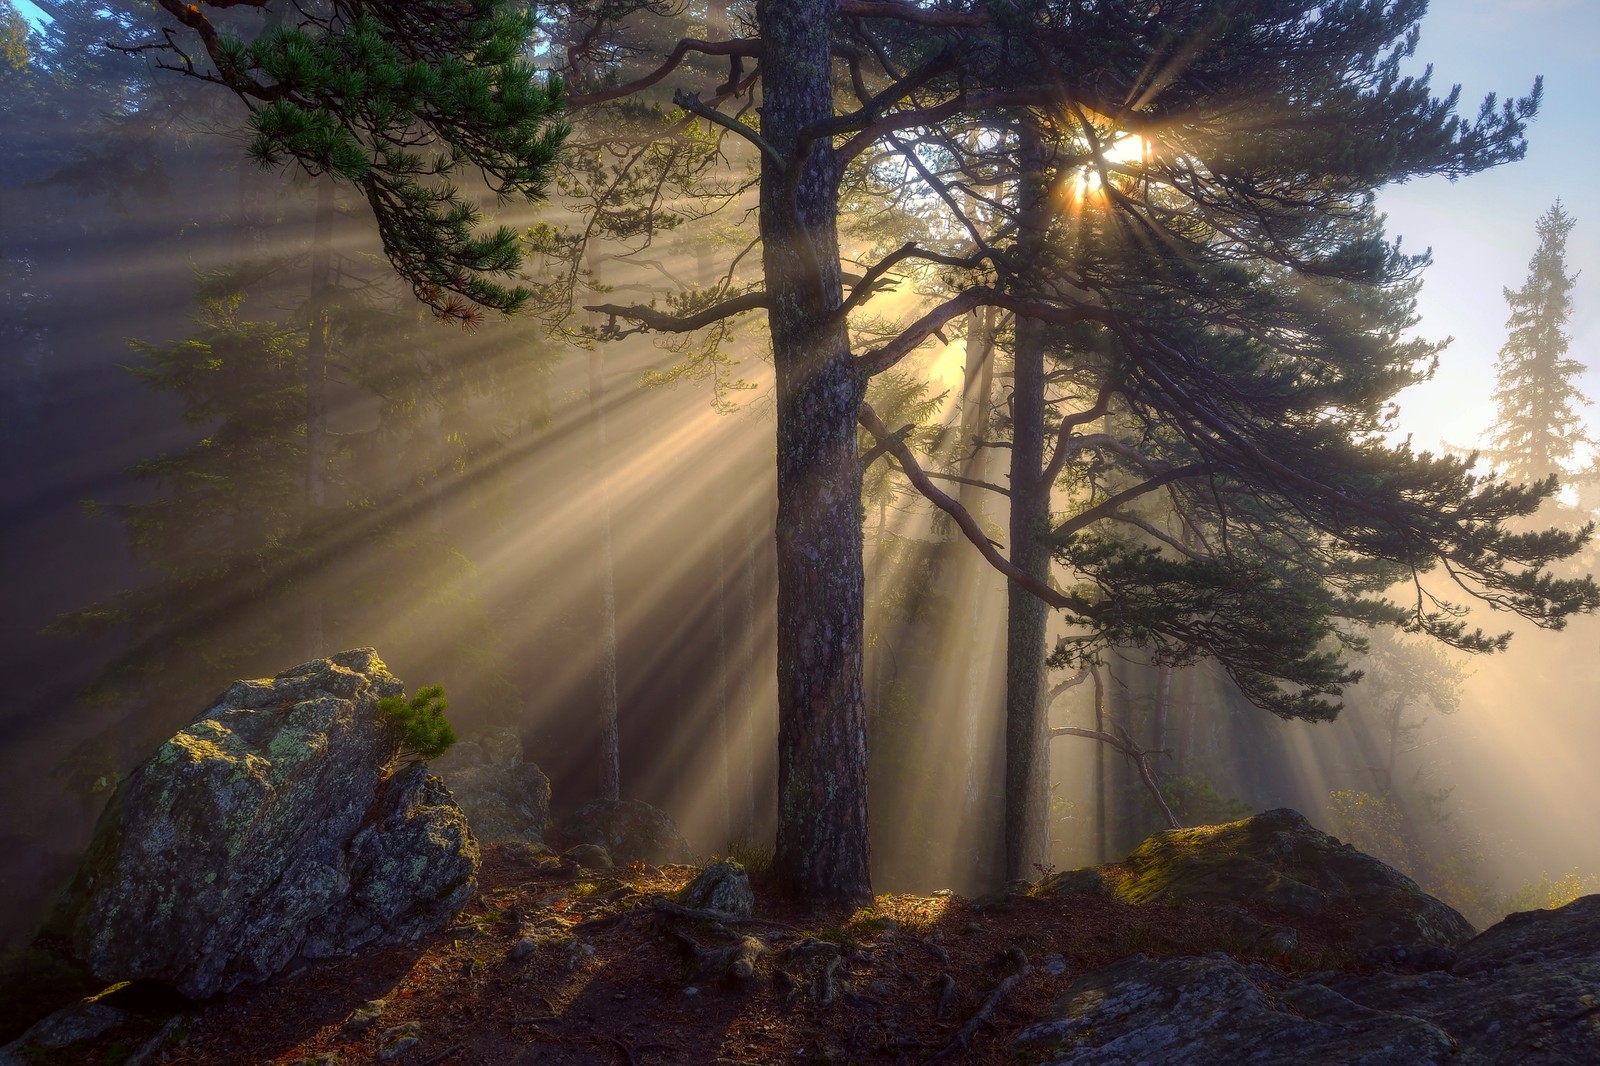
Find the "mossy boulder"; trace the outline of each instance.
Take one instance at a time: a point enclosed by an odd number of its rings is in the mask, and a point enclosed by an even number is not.
[[[176,734],[117,787],[67,894],[52,918],[52,930],[70,937],[77,955],[103,980],[155,978],[196,999],[271,977],[297,958],[345,954],[367,944],[403,942],[447,925],[475,888],[478,852],[464,816],[442,785],[418,764],[391,773],[397,743],[378,701],[402,689],[372,649],[360,649],[300,665],[271,679],[236,682],[191,724]]]
[[[706,866],[679,894],[680,902],[689,907],[725,914],[737,918],[748,918],[753,915],[755,902],[752,887],[745,867],[734,859],[722,859]]]
[[[1383,961],[1428,959],[1448,964],[1446,953],[1473,938],[1474,929],[1458,912],[1425,892],[1406,875],[1313,827],[1298,811],[1280,809],[1224,825],[1165,831],[1149,837],[1122,863],[1130,876],[1116,882],[1115,897],[1126,903],[1197,901],[1259,906],[1292,919],[1320,919],[1336,912],[1348,932],[1348,945],[1359,953],[1383,957]]]

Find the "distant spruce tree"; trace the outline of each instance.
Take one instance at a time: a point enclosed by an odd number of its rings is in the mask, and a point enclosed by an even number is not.
[[[1491,429],[1492,453],[1510,481],[1532,482],[1566,474],[1580,444],[1589,442],[1576,409],[1590,402],[1573,382],[1586,366],[1567,356],[1569,344],[1566,328],[1572,309],[1572,293],[1577,276],[1566,271],[1566,241],[1576,222],[1559,200],[1535,223],[1540,245],[1529,263],[1529,276],[1521,288],[1503,290],[1511,314],[1507,321],[1509,335],[1497,358],[1497,383],[1493,396],[1498,417]]]

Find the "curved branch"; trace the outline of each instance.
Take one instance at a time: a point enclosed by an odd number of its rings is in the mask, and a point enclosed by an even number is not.
[[[1162,795],[1149,762],[1149,750],[1138,748],[1125,734],[1120,737],[1104,731],[1075,727],[1051,727],[1048,734],[1052,737],[1061,736],[1078,736],[1097,740],[1110,746],[1123,753],[1136,763],[1141,779],[1159,807],[1171,830],[1184,828]]]
[[[1083,617],[1092,617],[1096,612],[1095,606],[1082,598],[1065,594],[1016,566],[1001,553],[999,545],[988,537],[972,514],[957,501],[936,487],[902,440],[891,433],[868,403],[863,402],[858,415],[858,423],[875,437],[900,463],[902,471],[922,495],[950,516],[968,539],[994,568],[1024,589],[1051,606],[1071,610]]]
[[[1052,529],[1052,537],[1064,537],[1072,535],[1096,521],[1113,516],[1121,505],[1171,482],[1204,475],[1210,469],[1204,464],[1190,464],[1166,470],[1138,484],[1113,495],[1100,503],[1064,521]]]
[[[755,291],[728,299],[696,313],[687,315],[674,315],[660,312],[646,305],[619,305],[613,304],[585,305],[583,310],[607,315],[611,323],[608,328],[614,330],[616,319],[622,319],[638,323],[641,329],[670,333],[682,333],[691,332],[735,315],[769,307],[768,295],[763,291]]]
[[[574,110],[626,96],[657,84],[679,66],[691,51],[709,55],[728,56],[759,57],[761,50],[760,41],[745,39],[736,39],[717,42],[686,38],[681,39],[663,63],[654,70],[631,82],[586,94],[572,94],[567,97],[568,110]],[[161,0],[165,4],[176,0]]]

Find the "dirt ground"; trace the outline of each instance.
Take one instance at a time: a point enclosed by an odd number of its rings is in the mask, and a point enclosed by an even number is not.
[[[163,1062],[205,1066],[396,1063],[400,1066],[515,1064],[650,1066],[797,1063],[1017,1063],[1007,1044],[1020,1028],[1038,1019],[1076,976],[1132,954],[1186,954],[1237,947],[1222,923],[1200,906],[1127,905],[1089,894],[1051,900],[1009,895],[975,902],[949,895],[880,895],[872,908],[805,909],[787,902],[757,874],[755,919],[734,923],[672,913],[666,900],[698,872],[692,867],[631,867],[580,873],[513,845],[486,846],[478,892],[451,928],[417,944],[307,965],[262,987],[241,989],[201,1004],[183,1004],[130,987],[109,998],[146,1012],[139,1025],[112,1032],[68,1062]],[[1265,958],[1231,950],[1286,971],[1318,970],[1336,961],[1340,932],[1336,919],[1323,929],[1301,927],[1296,955]],[[749,936],[763,948],[748,979],[735,976],[715,954]],[[713,970],[698,973],[697,957]]]

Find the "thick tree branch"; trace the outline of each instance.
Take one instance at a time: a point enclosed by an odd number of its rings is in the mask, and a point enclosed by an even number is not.
[[[967,257],[955,257],[919,248],[915,242],[908,242],[870,267],[852,289],[838,313],[842,316],[857,308],[876,292],[879,281],[891,270],[902,262],[913,258],[940,265],[963,269],[976,269],[988,256],[986,251]]]
[[[759,57],[761,49],[759,40],[737,39],[725,41],[709,41],[694,39],[681,39],[661,65],[649,73],[628,83],[585,94],[573,94],[567,97],[568,110],[575,110],[626,96],[657,84],[679,66],[691,51],[709,55],[726,56]],[[162,0],[163,4],[173,3],[177,0]]]
[[[870,377],[893,367],[950,321],[968,313],[980,306],[993,306],[1055,325],[1068,325],[1085,321],[1109,322],[1112,316],[1103,309],[1086,304],[1062,305],[1020,298],[987,286],[973,286],[932,309],[884,346],[864,354],[856,360],[864,375]]]
[[[988,562],[1009,579],[1053,607],[1071,610],[1083,617],[1092,617],[1096,612],[1095,605],[1081,598],[1064,594],[1013,564],[1001,552],[998,545],[987,536],[972,514],[957,501],[934,485],[903,441],[890,432],[869,404],[862,403],[858,417],[859,424],[881,442],[900,464],[903,472],[923,496],[950,516],[969,541],[973,543]]]
[[[735,118],[725,115],[718,110],[701,102],[697,95],[678,90],[673,94],[673,104],[688,112],[729,130],[757,147],[780,171],[789,166],[789,159],[763,138],[754,129]]]
[[[1042,483],[1047,486],[1053,485],[1061,473],[1067,458],[1078,450],[1069,446],[1072,434],[1077,427],[1103,417],[1109,410],[1110,402],[1116,391],[1119,383],[1114,377],[1102,384],[1094,404],[1086,410],[1063,418],[1059,429],[1055,447],[1042,475]]]
[[[1100,503],[1062,522],[1052,530],[1052,536],[1063,538],[1078,532],[1094,522],[1112,516],[1121,505],[1171,482],[1204,475],[1208,468],[1203,464],[1191,464],[1164,471],[1138,484],[1113,495]]]
[[[610,321],[608,329],[621,336],[644,330],[669,333],[691,332],[732,316],[768,307],[768,297],[764,291],[756,291],[737,296],[690,315],[674,315],[660,312],[646,305],[619,305],[613,304],[585,305],[584,310],[607,315]],[[618,318],[638,323],[641,329],[616,332],[615,322]]]

